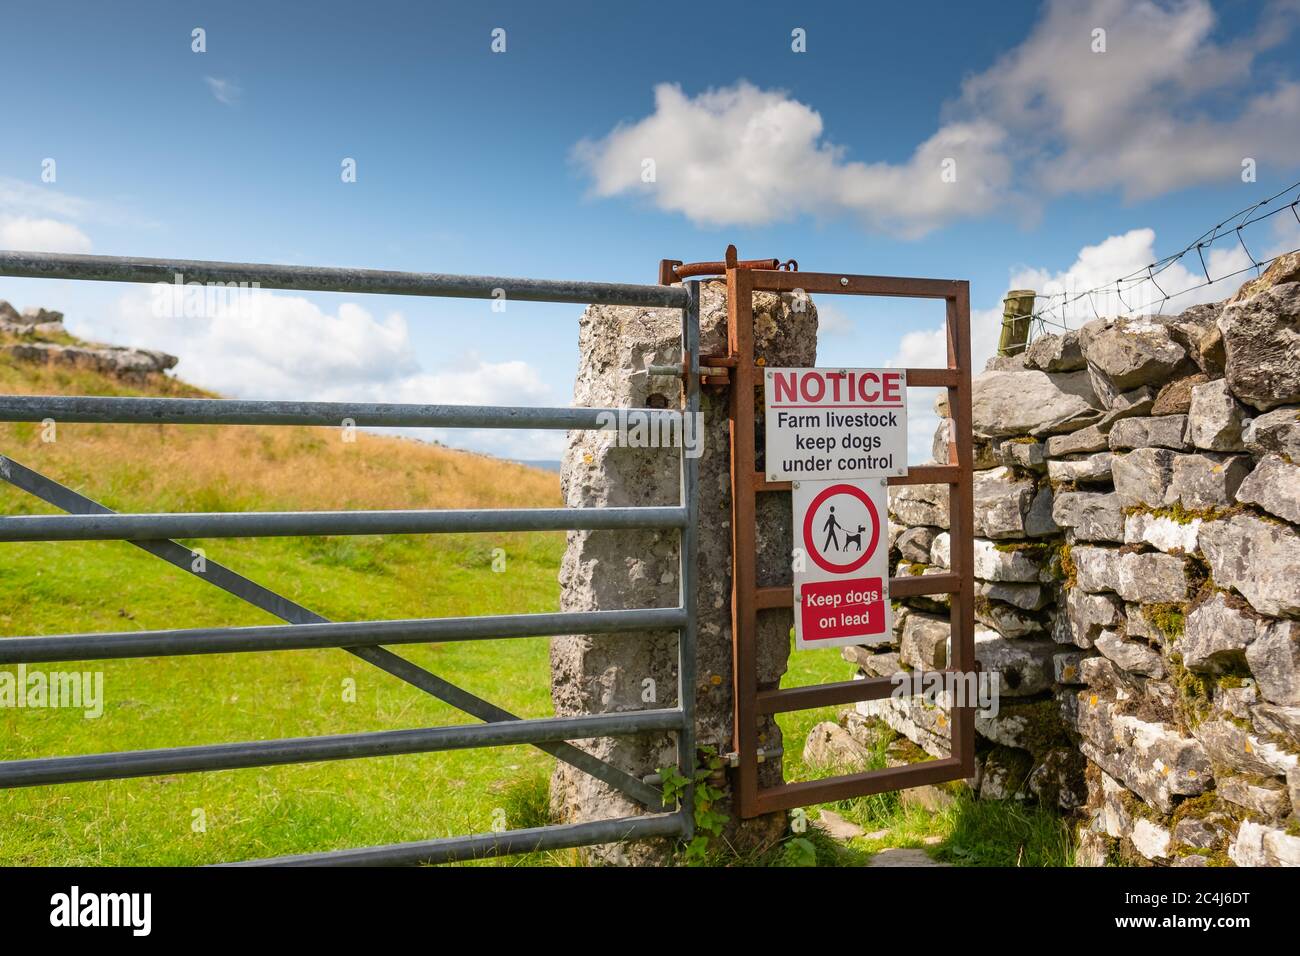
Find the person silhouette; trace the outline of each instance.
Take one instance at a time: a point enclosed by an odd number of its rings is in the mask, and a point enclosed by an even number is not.
[[[826,542],[823,544],[822,551],[825,552],[828,546],[833,544],[836,551],[840,550],[839,540],[836,531],[842,529],[835,516],[835,508],[832,504],[830,507],[830,513],[827,520],[822,528],[828,532]]]

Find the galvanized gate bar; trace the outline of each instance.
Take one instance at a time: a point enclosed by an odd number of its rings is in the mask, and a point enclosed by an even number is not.
[[[252,285],[260,287],[319,291],[491,298],[680,308],[683,313],[683,367],[698,373],[698,283],[671,287],[281,266],[11,252],[0,252],[0,275],[110,281]],[[291,424],[345,426],[619,429],[631,423],[675,430],[684,426],[680,412],[662,409],[573,409],[331,403],[246,402],[225,400],[18,396],[5,399],[0,420],[164,424]],[[461,728],[434,728],[419,731],[238,744],[0,763],[0,774],[26,770],[35,781],[44,773],[92,773],[91,779],[115,777],[100,760],[122,767],[125,760],[137,774],[207,769],[208,758],[235,766],[263,758],[326,759],[373,755],[369,748],[401,740],[394,734],[456,735]],[[276,513],[269,515],[125,515],[102,524],[82,519],[112,512],[73,493],[59,494],[60,486],[0,457],[0,476],[21,487],[27,477],[44,486],[46,500],[69,499],[74,516],[18,516],[60,519],[40,530],[54,534],[80,534],[108,527],[119,533],[159,535],[157,539],[128,538],[130,543],[183,568],[190,553],[161,533],[193,530],[193,525],[166,526],[168,521],[210,523],[214,533],[238,529],[257,534],[248,524],[281,520],[281,528],[321,533],[321,528],[357,526],[331,513]],[[378,646],[373,634],[352,639],[345,650],[492,723],[468,729],[469,737],[446,738],[438,748],[481,745],[503,732],[509,741],[532,742],[636,797],[653,809],[662,802],[659,794],[643,784],[629,787],[630,776],[563,742],[559,739],[527,740],[539,725],[555,724],[551,719],[521,720]],[[281,630],[306,629],[318,638],[323,629],[451,624],[438,639],[460,639],[456,633],[465,627],[464,639],[529,635],[499,633],[528,619],[532,634],[549,633],[535,624],[548,617],[557,622],[563,615],[520,615],[423,621],[332,623],[219,566],[212,582],[295,623]],[[696,544],[685,525],[698,493],[698,469],[682,452],[682,503],[656,515],[615,515],[613,527],[639,527],[646,518],[681,530],[682,594],[694,596]],[[554,828],[546,837],[572,845],[643,835],[681,835],[691,833],[692,803],[689,791],[678,810],[669,816],[644,818],[621,831],[599,824]],[[693,680],[694,631],[684,596],[680,607],[585,613],[572,615],[582,632],[597,631],[606,615],[656,615],[633,629],[648,629],[659,624],[678,629],[680,679]],[[532,848],[508,835],[485,835],[420,843],[425,860],[450,859],[445,853],[491,854]],[[48,659],[82,658],[97,641],[109,642],[97,657],[136,656],[127,649],[132,634],[66,635]],[[664,711],[677,733],[679,767],[694,768],[693,694],[684,694],[675,709]],[[247,637],[252,629],[190,629],[191,645],[161,653],[193,653],[204,640],[213,648]],[[32,652],[48,637],[0,640],[0,653]],[[587,721],[593,736],[607,736],[623,731]],[[549,520],[515,508],[518,517],[503,520],[524,523]],[[186,631],[163,631],[143,639],[167,642]],[[463,518],[450,516],[437,529],[460,529]],[[393,513],[363,515],[360,522],[394,520]],[[692,407],[690,382],[683,394],[683,409]],[[477,632],[491,621],[497,629],[495,636]],[[316,855],[322,863],[349,853]],[[504,511],[475,521],[502,521]],[[148,526],[131,527],[134,521],[153,522]],[[251,650],[271,649],[266,641]],[[574,528],[570,514],[564,528]]]
[[[655,307],[685,308],[688,303],[684,287],[408,272],[365,269],[66,254],[0,251],[0,276],[142,283],[220,283],[225,284],[256,283],[258,288],[304,291],[472,298]]]
[[[973,614],[973,498],[970,392],[969,286],[963,281],[745,269],[736,266],[732,249],[727,270],[729,363],[732,368],[731,401],[733,560],[732,621],[733,625],[734,745],[737,755],[736,786],[742,817],[973,775],[974,768],[973,706],[952,708],[952,757],[925,763],[766,788],[758,787],[758,723],[767,715],[885,697],[896,687],[890,677],[803,687],[758,689],[755,640],[759,610],[794,606],[793,587],[757,587],[755,565],[756,494],[791,489],[790,482],[771,482],[756,468],[755,395],[757,366],[753,340],[752,294],[756,291],[817,294],[846,294],[935,298],[945,300],[948,349],[948,369],[907,369],[908,387],[946,386],[955,426],[947,464],[912,468],[908,476],[889,479],[889,484],[946,483],[950,486],[952,552],[950,573],[889,579],[891,597],[951,592],[951,671],[970,674],[975,668]]]
[[[643,507],[526,509],[189,513],[82,515],[25,515],[0,517],[0,542],[45,541],[138,540],[170,538],[201,538],[506,532],[573,530],[653,529],[683,528],[687,520],[686,509],[677,506]]]
[[[358,733],[32,759],[0,762],[0,788],[118,779],[178,773],[235,769],[301,763],[593,738],[651,731],[679,730],[683,721],[680,709],[657,709],[621,713],[533,719],[469,725]]]
[[[201,572],[195,569],[192,550],[171,541],[133,541],[133,545],[179,569],[292,624],[328,623],[327,619],[208,558]],[[383,647],[350,647],[343,650],[466,713],[486,722],[521,720],[516,715],[457,686]],[[566,742],[534,743],[535,747],[605,782],[653,810],[663,809],[661,793],[643,781]],[[10,459],[4,459],[7,466],[0,474],[8,483],[64,510],[80,513],[111,513],[108,508]]]
[[[672,837],[688,838],[686,818],[680,813],[610,819],[578,824],[564,824],[365,848],[283,856],[219,865],[224,867],[373,866],[437,864],[479,858],[562,849],[594,844],[624,842],[637,839]]]
[[[118,424],[293,425],[338,427],[346,421],[357,427],[415,427],[577,430],[615,430],[621,421],[644,422],[648,429],[672,429],[681,426],[681,412],[676,409],[395,404],[130,397],[0,395],[0,421],[40,422],[50,418],[60,422]]]
[[[678,607],[599,611],[564,612],[395,620],[195,628],[0,638],[0,664],[253,652],[551,636],[587,633],[616,633],[681,628],[687,619],[684,609]]]
[[[696,559],[698,544],[699,504],[697,491],[699,482],[699,457],[691,455],[683,442],[680,452],[680,496],[688,515],[680,536],[679,559],[679,603],[686,615],[679,633],[678,676],[678,705],[684,715],[678,749],[678,771],[687,781],[683,798],[683,839],[692,839],[695,832],[693,811],[697,759],[695,722],[697,685],[697,601]],[[700,332],[700,282],[686,282],[689,299],[688,307],[682,312],[681,335],[685,376],[683,380],[683,412],[693,419],[701,413],[699,350]]]

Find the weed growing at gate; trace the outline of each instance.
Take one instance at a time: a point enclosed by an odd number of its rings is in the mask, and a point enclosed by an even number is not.
[[[699,865],[707,863],[712,841],[720,836],[729,819],[728,815],[715,810],[716,803],[725,796],[725,792],[708,781],[723,769],[723,762],[713,747],[700,747],[701,765],[694,771],[694,811],[695,835],[686,847],[685,857],[688,864]],[[665,804],[679,806],[690,782],[674,765],[659,769]]]

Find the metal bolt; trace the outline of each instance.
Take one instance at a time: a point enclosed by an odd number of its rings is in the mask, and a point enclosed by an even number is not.
[[[881,486],[883,487],[888,485],[888,479],[886,478],[881,478],[880,481]]]
[[[850,281],[845,277],[840,277],[840,285],[843,287],[847,287]]]
[[[777,479],[777,476],[774,474],[770,474],[769,477],[769,481],[773,481],[774,483]]]
[[[793,483],[792,481],[792,487],[796,489],[800,487],[800,483],[798,481],[794,481]]]

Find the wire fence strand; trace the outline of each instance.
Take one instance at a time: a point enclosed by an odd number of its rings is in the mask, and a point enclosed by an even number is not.
[[[1070,307],[1086,299],[1094,317],[1101,318],[1095,299],[1098,295],[1114,296],[1121,303],[1124,313],[1130,315],[1154,308],[1160,315],[1166,303],[1187,294],[1244,274],[1253,270],[1260,273],[1277,259],[1300,251],[1300,246],[1264,259],[1257,259],[1246,242],[1244,232],[1255,224],[1288,212],[1300,223],[1300,191],[1290,203],[1279,204],[1275,201],[1299,190],[1299,181],[1274,194],[1242,209],[1212,226],[1179,250],[1116,279],[1078,292],[1065,291],[1040,295],[1039,300],[1047,300],[1047,306],[1036,309],[1028,316],[1032,331],[1045,335],[1049,326],[1066,331],[1072,330],[1068,314]],[[1245,253],[1251,264],[1224,275],[1211,276],[1204,251],[1223,239],[1232,239]],[[1174,291],[1168,291],[1158,282],[1158,277],[1194,252],[1205,281]],[[1130,304],[1129,299],[1141,286],[1150,283],[1159,295],[1136,304]]]

